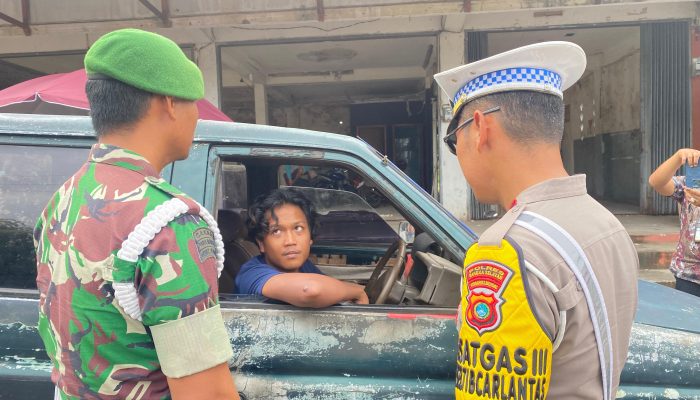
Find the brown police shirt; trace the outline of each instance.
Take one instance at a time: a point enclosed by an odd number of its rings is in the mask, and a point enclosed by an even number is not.
[[[565,337],[553,357],[551,381],[548,398],[560,400],[577,399],[602,399],[602,381],[596,341],[584,294],[573,273],[558,253],[542,239],[524,228],[512,225],[516,217],[525,210],[539,214],[557,223],[573,237],[585,252],[601,288],[610,324],[613,348],[613,398],[619,382],[620,373],[626,361],[631,328],[637,304],[637,279],[639,263],[635,247],[623,226],[608,210],[587,194],[585,174],[553,179],[529,187],[517,197],[517,204],[483,234],[480,240],[482,244],[492,238],[496,238],[504,234],[522,249],[523,257],[547,276],[560,290],[555,294],[533,275],[528,281],[538,317],[553,336],[560,326],[559,309],[567,310]]]

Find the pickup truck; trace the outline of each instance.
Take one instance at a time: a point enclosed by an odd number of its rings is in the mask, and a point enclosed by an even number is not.
[[[206,206],[218,220],[226,242],[226,265],[220,281],[221,303],[234,354],[229,365],[243,399],[453,399],[457,334],[455,319],[463,254],[477,236],[388,160],[360,139],[336,134],[249,124],[200,121],[189,158],[165,167],[162,176]],[[52,397],[51,366],[37,332],[37,292],[35,288],[35,261],[30,231],[51,194],[84,162],[95,137],[88,117],[0,114],[0,399],[44,399]],[[281,186],[300,186],[313,200],[320,214],[320,227],[311,252],[316,264],[330,276],[371,286],[371,305],[342,304],[315,311],[267,301],[261,297],[233,295],[233,278],[241,264],[257,251],[247,237],[245,226],[246,209],[254,197]],[[659,285],[639,280],[639,302],[627,361],[616,398],[633,399],[700,399],[700,299]]]

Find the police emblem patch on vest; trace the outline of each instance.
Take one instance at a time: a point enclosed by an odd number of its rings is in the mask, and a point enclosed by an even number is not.
[[[478,261],[466,267],[464,277],[468,293],[465,299],[467,306],[464,310],[465,322],[481,335],[485,332],[492,331],[498,328],[502,320],[501,307],[505,300],[501,296],[514,272],[506,266],[492,261]]]

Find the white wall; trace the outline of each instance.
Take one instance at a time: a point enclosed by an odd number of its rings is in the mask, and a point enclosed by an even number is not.
[[[639,30],[636,34],[623,38],[618,38],[615,44],[603,53],[588,55],[588,65],[586,73],[581,80],[565,92],[565,102],[569,108],[569,120],[565,126],[565,135],[568,140],[576,140],[601,134],[630,131],[640,129],[640,53]]]
[[[601,131],[607,133],[630,131],[640,129],[641,100],[640,95],[640,50],[636,50],[624,56],[620,59],[602,68],[602,81],[600,119]]]
[[[589,194],[600,196],[615,196],[621,184],[611,190],[607,180],[615,179],[613,174],[626,176],[625,184],[632,182],[639,174],[638,154],[633,151],[621,158],[613,154],[613,149],[606,149],[606,140],[601,136],[624,132],[626,135],[617,137],[616,151],[619,152],[622,143],[632,149],[636,146],[633,135],[628,136],[630,132],[640,130],[640,67],[639,30],[635,34],[625,38],[620,38],[608,49],[601,53],[588,55],[588,65],[586,73],[575,85],[565,92],[565,102],[567,106],[567,116],[562,152],[567,170],[571,173],[575,172],[575,164],[579,164],[579,169],[586,171]],[[583,146],[580,151],[587,153],[583,159],[575,159],[573,150],[577,146]],[[631,190],[635,191],[639,189],[632,186]],[[577,141],[588,140],[585,144]]]
[[[346,105],[332,105],[326,106],[318,104],[303,105],[280,107],[271,106],[271,112],[270,125],[305,129],[350,135],[350,107]]]
[[[446,133],[450,121],[439,117],[439,125],[438,146],[435,152],[435,157],[438,157],[439,173],[439,194],[438,199],[444,206],[458,218],[464,221],[468,219],[469,196],[468,187],[456,157],[450,153],[442,140]],[[463,31],[458,33],[444,32],[439,35],[439,70],[443,71],[464,64],[465,60],[464,48],[465,44],[465,36]],[[451,99],[440,90],[439,99],[439,109],[444,105],[448,105]]]

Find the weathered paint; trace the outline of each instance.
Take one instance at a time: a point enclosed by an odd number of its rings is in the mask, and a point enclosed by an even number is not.
[[[386,310],[377,311],[371,306],[340,306],[322,310],[297,309],[289,306],[237,301],[223,301],[223,311],[234,352],[230,365],[239,389],[247,399],[446,399],[453,397],[456,328],[450,318],[419,317],[414,318],[388,318]],[[700,370],[700,334],[637,323],[633,327],[628,359],[616,398],[636,400],[641,399],[700,399],[700,377],[694,372]],[[20,393],[32,393],[27,398],[45,398],[50,396],[50,365],[36,330],[36,300],[13,298],[6,295],[0,301],[0,388],[0,399]],[[24,383],[30,382],[40,389],[28,392]]]
[[[294,374],[303,371],[314,376],[322,371],[335,376],[346,374],[352,376],[382,375],[390,370],[396,378],[402,376],[395,371],[404,370],[409,378],[417,376],[426,379],[448,380],[451,375],[456,356],[453,347],[455,328],[454,322],[449,319],[421,318],[409,319],[389,319],[384,312],[375,312],[372,307],[344,306],[333,307],[325,310],[306,310],[283,306],[262,309],[230,308],[231,304],[224,303],[224,316],[231,336],[234,349],[234,359],[231,365],[238,372],[269,372]],[[428,343],[432,344],[429,353],[424,352]],[[415,354],[421,354],[421,358],[416,359]]]
[[[440,381],[418,377],[403,379],[398,379],[391,377],[368,377],[355,376],[333,377],[293,375],[254,375],[242,374],[235,376],[236,386],[243,392],[247,399],[269,399],[330,400],[351,399],[355,400],[376,399],[440,399],[453,398],[453,381]]]
[[[672,388],[676,388],[688,385],[697,386],[697,377],[693,372],[700,371],[700,335],[669,329],[640,324],[634,324],[626,366],[621,379],[628,384],[640,384],[652,382]]]
[[[405,319],[414,319],[419,317],[426,318],[452,319],[456,321],[456,314],[406,314],[390,313],[386,315],[388,318]]]

